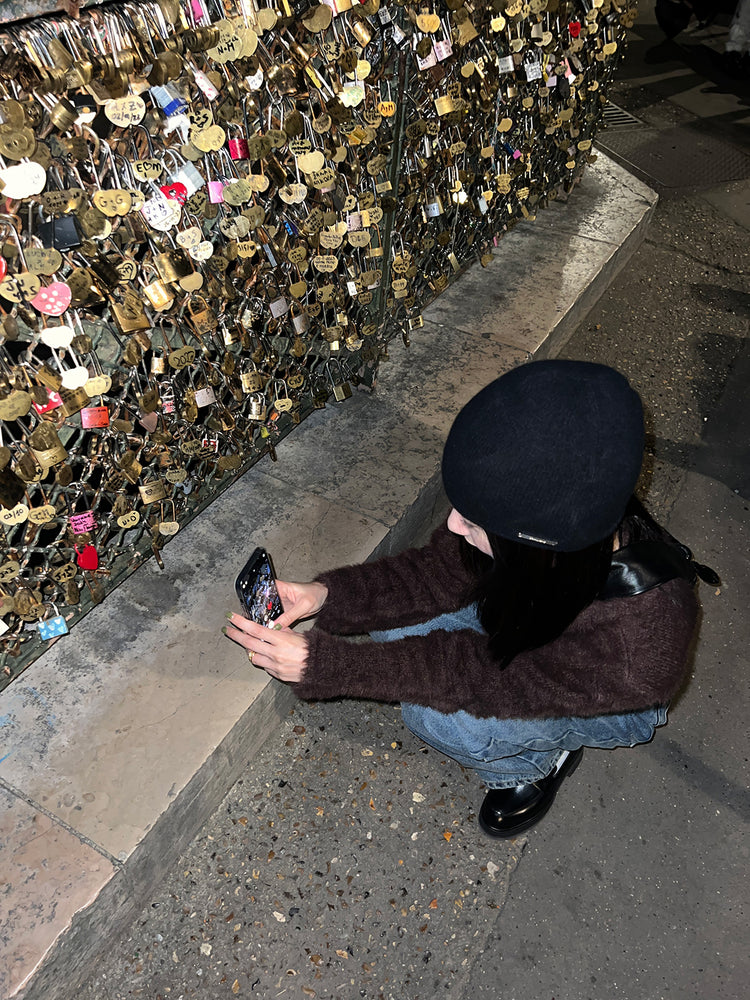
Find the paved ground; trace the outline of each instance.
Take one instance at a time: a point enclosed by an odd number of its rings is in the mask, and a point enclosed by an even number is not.
[[[568,344],[564,355],[616,364],[632,378],[647,402],[651,435],[644,486],[652,507],[724,578],[719,592],[703,585],[704,621],[692,682],[654,743],[634,751],[589,752],[546,821],[515,844],[498,846],[477,833],[474,818],[482,796],[474,777],[435,753],[428,753],[402,728],[396,708],[374,704],[300,705],[235,786],[188,853],[82,991],[81,1000],[261,996],[426,1000],[441,995],[528,1000],[685,1000],[739,1000],[750,977],[744,870],[747,862],[747,687],[744,668],[750,489],[747,459],[750,289],[750,163],[747,159],[750,101],[744,90],[716,73],[707,50],[721,48],[725,25],[685,37],[681,50],[660,45],[650,3],[641,3],[642,15],[614,101],[644,122],[641,137],[613,131],[602,137],[608,153],[621,156],[663,195],[646,242]]]

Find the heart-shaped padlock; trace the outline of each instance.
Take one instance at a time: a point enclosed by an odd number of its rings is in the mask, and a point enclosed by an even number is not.
[[[99,557],[96,549],[92,544],[88,544],[80,551],[76,545],[77,558],[76,562],[81,569],[93,571],[97,569],[99,564]]]

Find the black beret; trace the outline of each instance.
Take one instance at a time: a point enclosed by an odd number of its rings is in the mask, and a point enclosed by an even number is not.
[[[534,546],[561,551],[577,551],[611,535],[618,526],[641,471],[644,441],[642,401],[623,375],[610,367],[589,362],[548,360],[521,365],[492,382],[468,402],[455,419],[445,445],[441,472],[448,499],[461,515],[491,533]]]

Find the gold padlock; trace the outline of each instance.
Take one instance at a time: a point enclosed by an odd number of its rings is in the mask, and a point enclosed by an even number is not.
[[[154,479],[138,487],[139,493],[143,502],[147,504],[163,500],[167,495],[167,491],[163,481],[159,479]]]
[[[434,100],[436,112],[439,116],[443,116],[452,112],[455,110],[455,103],[453,98],[449,95],[442,95]]]
[[[191,324],[199,337],[210,335],[217,329],[218,321],[215,312],[203,296],[196,296],[187,301],[187,313]],[[196,307],[195,301],[196,300],[201,304]]]
[[[143,286],[144,293],[150,304],[155,311],[160,312],[167,310],[171,307],[174,302],[174,295],[169,291],[161,278],[157,278],[148,284]]]
[[[90,403],[90,399],[84,387],[73,390],[60,389],[60,395],[63,402],[61,409],[61,414],[66,418],[71,416],[78,412]]]
[[[128,450],[119,459],[119,466],[122,472],[131,484],[135,485],[143,468],[141,463],[137,459],[135,452]]]
[[[24,453],[18,460],[13,470],[16,476],[26,483],[33,483],[41,481],[46,475],[48,470],[40,465],[31,450]]]
[[[68,131],[76,122],[78,118],[78,113],[71,103],[64,98],[61,98],[48,114],[51,122],[59,131],[64,132]]]
[[[255,369],[240,373],[240,381],[244,393],[249,394],[256,393],[262,390],[264,385],[261,373]]]
[[[56,392],[62,387],[62,377],[59,373],[52,370],[45,364],[35,371],[35,376],[38,381],[48,388]]]
[[[115,301],[110,301],[110,310],[114,321],[120,332],[125,334],[140,330],[150,329],[151,324],[145,312],[143,304],[135,294],[128,294],[122,303]]]
[[[154,255],[153,263],[162,281],[169,283],[179,283],[180,279],[192,274],[193,269],[186,254],[180,250],[171,250],[166,252]]]
[[[29,444],[36,459],[42,467],[48,468],[64,461],[68,456],[68,452],[62,443],[54,426],[49,421],[42,421],[29,435]]]

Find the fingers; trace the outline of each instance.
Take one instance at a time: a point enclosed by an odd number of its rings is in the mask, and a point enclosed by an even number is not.
[[[267,628],[236,614],[228,615],[229,623],[223,631],[226,636],[252,654],[251,663],[284,682],[299,682],[303,677],[307,659],[307,640],[287,628]]]
[[[306,613],[306,608],[302,607],[303,603],[300,596],[297,592],[295,585],[281,580],[277,580],[277,586],[284,610],[282,614],[275,622],[283,627],[288,627]]]
[[[294,610],[286,611],[274,621],[274,627],[278,626],[283,628],[291,626],[300,617],[299,614],[294,612]]]
[[[240,631],[263,641],[267,641],[268,628],[238,613],[232,613],[227,616],[232,626]]]

